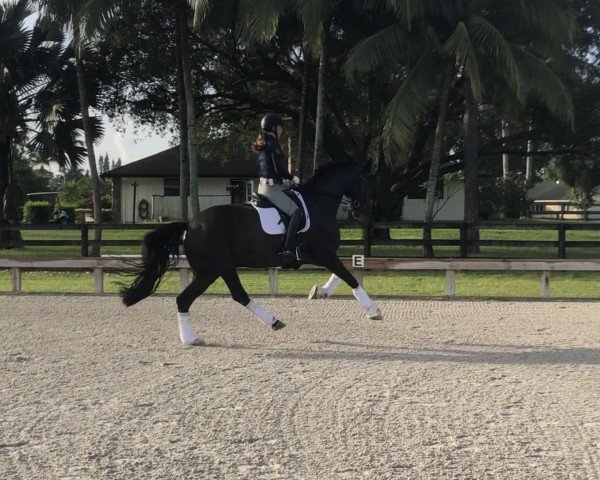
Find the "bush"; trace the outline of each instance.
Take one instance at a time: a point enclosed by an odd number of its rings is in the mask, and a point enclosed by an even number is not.
[[[75,221],[78,223],[84,223],[86,214],[93,217],[93,209],[89,208],[90,209],[83,209],[77,208],[79,209],[75,209]],[[102,223],[108,223],[112,222],[112,209],[102,209]]]
[[[86,214],[92,215],[92,209],[79,208],[75,208],[75,222],[78,223],[85,223],[85,218]]]
[[[76,218],[76,207],[74,206],[61,206],[59,209],[57,206],[56,210],[63,210],[67,213],[70,224],[71,223],[75,222]]]
[[[33,224],[38,223],[48,223],[52,215],[51,207],[49,202],[45,201],[27,201],[23,208],[23,220],[25,223],[29,223]]]
[[[506,178],[498,177],[494,181],[480,186],[480,207],[481,215],[482,219],[495,218],[516,219],[526,216],[532,204],[532,200],[527,197],[527,184],[523,176],[515,176]]]

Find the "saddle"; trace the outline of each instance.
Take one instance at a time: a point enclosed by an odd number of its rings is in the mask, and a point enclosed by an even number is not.
[[[257,193],[253,193],[253,198],[251,205],[256,209],[259,214],[261,225],[265,233],[272,235],[280,235],[286,232],[290,219],[289,215],[280,210],[265,197]],[[310,226],[310,217],[303,198],[299,192],[295,191],[283,191],[298,207],[303,215],[303,221],[298,232],[299,234],[307,231]]]

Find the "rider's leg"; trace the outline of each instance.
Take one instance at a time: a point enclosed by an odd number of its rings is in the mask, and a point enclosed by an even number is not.
[[[254,313],[265,324],[276,330],[283,328],[285,324],[279,320],[273,315],[265,310],[257,303],[249,298],[248,294],[243,287],[236,271],[234,270],[221,275],[230,290],[233,299]]]
[[[259,186],[259,193],[267,198],[280,210],[290,216],[290,222],[288,226],[282,255],[288,257],[296,258],[295,245],[297,232],[301,224],[302,216],[302,212],[296,205],[282,190],[279,184],[271,186],[269,185],[263,185]]]

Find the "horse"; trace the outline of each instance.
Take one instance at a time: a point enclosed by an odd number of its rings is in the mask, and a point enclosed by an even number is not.
[[[297,268],[305,262],[324,267],[333,274],[324,286],[313,286],[308,299],[329,298],[342,280],[348,285],[370,319],[382,319],[380,307],[372,300],[336,255],[341,235],[336,220],[338,208],[344,196],[351,198],[353,212],[360,214],[369,203],[369,176],[364,166],[356,162],[332,164],[322,167],[305,184],[295,188],[302,196],[310,217],[310,228],[297,236],[302,257],[292,263],[277,253],[284,236],[268,234],[263,230],[257,210],[250,205],[218,205],[201,211],[188,222],[174,222],[148,233],[142,241],[142,262],[136,264],[133,273],[135,278],[132,284],[121,289],[121,299],[126,306],[131,306],[155,292],[168,268],[175,265],[179,258],[179,248],[183,236],[184,251],[194,275],[193,281],[177,296],[178,322],[181,342],[185,345],[204,345],[192,328],[189,310],[192,304],[219,276],[224,280],[234,300],[251,311],[267,326],[275,330],[281,330],[285,324],[250,298],[241,283],[237,271],[238,267],[257,268],[274,267]]]

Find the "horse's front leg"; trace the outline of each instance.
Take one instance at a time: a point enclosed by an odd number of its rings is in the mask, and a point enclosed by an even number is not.
[[[345,267],[336,254],[319,260],[319,264],[330,270],[334,274],[324,287],[317,287],[316,291],[318,295],[319,288],[326,288],[329,296],[338,285],[340,279],[351,287],[354,296],[359,302],[365,310],[368,317],[375,320],[382,319],[381,311],[377,303],[371,300],[367,293],[359,284],[355,278]],[[336,282],[335,277],[338,279]]]

